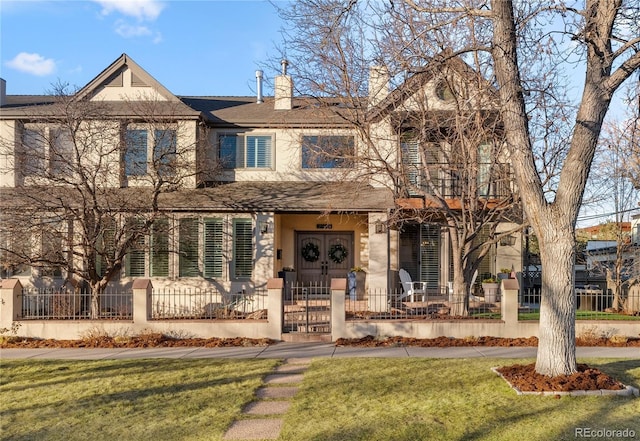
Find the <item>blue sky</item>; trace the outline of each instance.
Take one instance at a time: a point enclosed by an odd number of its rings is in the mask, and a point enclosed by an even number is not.
[[[253,95],[255,88],[255,71],[270,58],[279,56],[277,48],[281,43],[281,22],[273,5],[265,1],[238,1],[199,0],[193,1],[123,0],[60,1],[0,0],[0,77],[7,80],[7,94],[43,94],[52,89],[52,84],[62,81],[78,87],[84,86],[124,52],[175,95]],[[265,75],[272,76],[277,73],[265,71]]]

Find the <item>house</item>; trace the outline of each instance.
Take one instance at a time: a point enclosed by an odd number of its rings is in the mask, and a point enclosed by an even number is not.
[[[391,92],[383,69],[372,69],[366,110],[370,136],[366,138],[340,113],[354,111],[344,100],[293,96],[293,80],[285,68],[275,79],[274,96],[262,96],[262,74],[257,75],[257,96],[237,97],[178,96],[169,91],[124,53],[79,91],[67,97],[7,95],[3,79],[0,122],[0,190],[2,277],[20,278],[22,284],[43,287],[58,286],[73,277],[124,285],[138,278],[150,278],[156,288],[215,287],[231,294],[261,288],[285,268],[294,267],[298,283],[344,278],[352,267],[365,268],[368,288],[398,289],[397,270],[407,268],[414,280],[425,280],[431,288],[440,289],[452,280],[452,248],[442,211],[463,210],[463,179],[459,169],[471,159],[479,171],[473,183],[475,195],[464,200],[481,201],[487,211],[515,193],[506,161],[493,162],[489,141],[483,141],[471,156],[451,154],[456,148],[441,146],[442,122],[432,117],[430,130],[416,131],[415,116],[420,112],[441,116],[451,111],[450,88],[435,71],[413,76]],[[505,236],[489,248],[478,272],[496,274],[503,267],[521,271],[520,233],[515,232],[519,221],[492,217],[492,233]],[[385,161],[404,172],[397,176],[383,175]],[[85,113],[68,128],[69,110]],[[365,153],[378,149],[377,161],[360,161]],[[496,124],[493,112],[485,123]],[[476,245],[486,239],[479,233]],[[89,227],[77,219],[91,220]]]

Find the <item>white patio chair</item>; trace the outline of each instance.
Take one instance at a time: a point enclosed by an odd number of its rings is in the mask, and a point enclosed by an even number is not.
[[[399,275],[403,289],[403,293],[400,298],[401,300],[407,297],[413,302],[416,294],[422,296],[422,301],[426,300],[426,282],[416,282],[412,281],[410,274],[404,269],[399,269]]]

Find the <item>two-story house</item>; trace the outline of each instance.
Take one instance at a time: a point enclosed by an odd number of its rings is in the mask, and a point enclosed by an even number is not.
[[[344,277],[353,266],[365,268],[368,288],[397,289],[397,270],[405,267],[415,280],[427,280],[435,289],[451,281],[451,245],[443,216],[415,216],[398,228],[399,213],[432,212],[426,185],[434,195],[434,181],[448,202],[447,209],[456,210],[455,199],[461,200],[461,177],[449,164],[468,164],[465,154],[452,160],[451,149],[437,150],[437,119],[426,137],[411,130],[406,110],[409,105],[437,114],[436,109],[421,107],[425,96],[436,105],[447,105],[448,93],[435,73],[414,78],[396,90],[388,91],[388,80],[374,68],[368,103],[370,127],[368,139],[339,114],[345,101],[293,96],[293,79],[285,70],[275,78],[274,97],[262,96],[261,72],[257,79],[258,96],[240,97],[175,96],[124,53],[78,92],[66,97],[8,95],[3,80],[0,107],[0,209],[3,213],[2,239],[2,277],[20,277],[26,285],[49,286],[60,284],[72,273],[69,266],[82,265],[83,277],[113,269],[112,284],[126,284],[137,278],[151,278],[155,287],[214,287],[233,293],[261,287],[285,268],[294,268],[300,283]],[[472,159],[481,169],[474,191],[491,204],[513,190],[509,183],[495,176],[486,157],[489,150],[481,146]],[[521,265],[519,240],[514,236],[492,248],[483,261],[482,272],[496,274],[502,266],[518,271]],[[103,216],[140,233],[127,236],[94,220]],[[39,226],[22,236],[15,234],[30,219]],[[382,175],[384,160],[404,176]],[[119,260],[107,252],[117,244],[127,248]],[[429,159],[416,146],[422,141],[434,146]],[[85,235],[86,223],[78,222],[80,215],[98,230]],[[55,223],[56,235],[34,234]],[[71,188],[78,189],[72,203],[63,203]],[[387,153],[365,161],[375,148]],[[430,169],[438,174],[438,179],[424,179]],[[81,233],[92,240],[85,244],[76,239]],[[61,129],[72,113],[79,118]],[[40,257],[28,261],[29,250]],[[54,220],[46,211],[58,211]]]

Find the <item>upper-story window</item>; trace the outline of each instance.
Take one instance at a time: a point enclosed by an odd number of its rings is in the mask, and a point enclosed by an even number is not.
[[[302,169],[323,168],[345,168],[353,166],[353,157],[355,152],[354,145],[354,138],[351,136],[331,136],[321,135],[317,136],[302,136]]]
[[[71,135],[68,130],[58,127],[40,127],[38,128],[25,128],[22,134],[21,171],[24,176],[57,177],[68,174],[73,170],[73,147]]]
[[[273,137],[270,135],[252,135],[220,134],[218,140],[218,160],[222,167],[226,169],[245,168],[271,168],[273,161]]]
[[[141,129],[127,129],[125,135],[125,145],[124,164],[126,176],[143,176],[153,171],[157,171],[157,173],[166,175],[172,172],[176,157],[176,131],[172,129],[157,129],[153,130]]]

